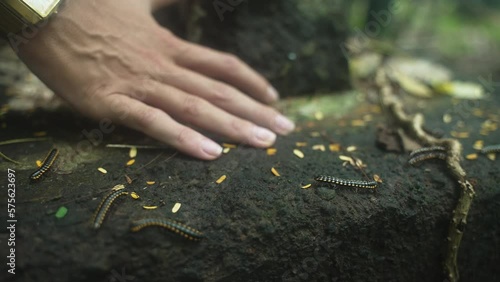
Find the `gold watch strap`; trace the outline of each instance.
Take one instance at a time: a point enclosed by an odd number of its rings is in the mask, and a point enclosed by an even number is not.
[[[12,33],[19,33],[24,28],[28,26],[32,26],[48,18],[52,14],[56,12],[61,0],[0,0],[0,32],[5,35]]]

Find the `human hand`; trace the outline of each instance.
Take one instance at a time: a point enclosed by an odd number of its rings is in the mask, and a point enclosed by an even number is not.
[[[156,23],[151,14],[152,7],[165,0],[138,1],[134,0],[104,0],[98,1],[66,0],[64,6],[37,35],[26,44],[19,46],[19,55],[38,77],[59,95],[80,112],[97,119],[109,119],[140,131],[189,155],[202,159],[213,159],[220,156],[222,149],[219,145],[187,125],[202,129],[251,146],[266,147],[273,144],[276,137],[275,133],[286,134],[293,130],[294,124],[265,103],[275,102],[279,96],[266,80],[234,56],[213,50],[184,41]]]

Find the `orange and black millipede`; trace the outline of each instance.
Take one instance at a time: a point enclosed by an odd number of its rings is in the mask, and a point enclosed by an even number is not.
[[[95,213],[94,217],[93,224],[94,229],[98,229],[101,225],[109,209],[114,201],[119,197],[123,195],[128,195],[128,192],[126,192],[122,190],[116,190],[118,191],[113,191],[104,198],[101,202]]]
[[[362,188],[369,189],[373,189],[377,188],[378,183],[375,181],[352,180],[348,179],[344,179],[331,176],[328,176],[320,175],[315,177],[316,182],[317,181],[330,183],[335,185]]]
[[[57,157],[59,153],[58,149],[53,148],[49,153],[44,160],[40,168],[38,169],[30,175],[30,180],[33,181],[39,180],[51,167]]]
[[[146,219],[142,219],[134,222],[132,228],[131,226],[131,231],[136,232],[146,227],[151,226],[157,226],[162,227],[183,237],[193,241],[198,241],[204,238],[203,233],[197,230],[186,225],[173,220],[168,219],[164,218],[148,218]]]

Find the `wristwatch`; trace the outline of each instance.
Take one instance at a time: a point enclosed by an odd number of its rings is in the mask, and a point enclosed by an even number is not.
[[[37,24],[41,25],[45,23],[48,18],[53,14],[57,12],[57,9],[62,0],[0,0],[0,34],[7,35],[11,33],[17,33],[22,32],[23,28],[36,26]]]

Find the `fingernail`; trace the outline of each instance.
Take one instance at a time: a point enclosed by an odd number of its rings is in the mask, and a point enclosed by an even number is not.
[[[275,122],[276,131],[281,134],[287,134],[294,130],[295,126],[295,124],[290,120],[284,116],[282,115],[280,115],[276,117]]]
[[[276,136],[273,132],[267,129],[260,127],[255,127],[254,131],[254,135],[258,140],[258,141],[264,145],[268,146],[274,143]]]
[[[212,156],[217,157],[222,154],[222,147],[210,140],[203,140],[201,146],[203,151],[207,154]]]
[[[271,100],[275,101],[279,100],[279,95],[277,91],[274,87],[270,86],[268,88],[268,95],[273,99]]]

